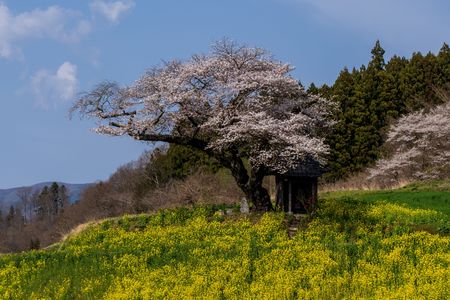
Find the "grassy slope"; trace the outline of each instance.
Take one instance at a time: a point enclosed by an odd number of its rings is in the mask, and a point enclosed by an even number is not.
[[[317,216],[291,240],[286,233],[286,222],[283,214],[275,213],[248,217],[237,215],[223,217],[212,208],[183,209],[164,211],[154,215],[129,216],[104,221],[97,225],[93,225],[50,250],[35,251],[0,257],[0,299],[91,299],[190,298],[195,297],[219,299],[226,298],[269,298],[276,299],[315,298],[325,299],[342,298],[421,298],[450,299],[450,240],[448,233],[450,218],[449,192],[442,182],[408,187],[400,190],[385,192],[340,192],[323,195],[322,207]]]
[[[394,190],[368,191],[342,191],[325,193],[321,196],[338,198],[347,197],[351,197],[371,202],[376,201],[385,200],[391,203],[405,205],[411,208],[426,209],[432,209],[443,213],[450,217],[450,181],[432,181],[428,182],[411,184],[402,188]]]

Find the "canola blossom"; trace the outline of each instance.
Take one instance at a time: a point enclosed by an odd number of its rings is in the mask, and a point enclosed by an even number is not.
[[[21,254],[0,256],[0,299],[244,299],[450,299],[450,239],[446,231],[433,232],[432,228],[448,228],[449,218],[443,213],[428,209],[412,209],[401,205],[384,202],[367,203],[349,198],[323,200],[318,214],[291,239],[286,232],[286,215],[279,213],[244,216],[237,214],[224,217],[208,207],[166,210],[153,215],[126,216],[93,224],[83,231],[48,250],[33,251]]]

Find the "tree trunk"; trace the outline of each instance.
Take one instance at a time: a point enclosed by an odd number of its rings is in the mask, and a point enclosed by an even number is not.
[[[245,167],[242,159],[239,155],[237,149],[226,152],[219,153],[211,151],[207,148],[206,143],[197,140],[188,142],[187,144],[202,151],[218,160],[222,165],[230,170],[239,188],[243,191],[250,203],[253,204],[252,210],[261,212],[274,210],[268,192],[262,185],[265,173],[263,168],[252,168],[250,175]],[[176,140],[171,141],[180,145],[185,145]]]
[[[221,163],[223,165],[231,170],[232,175],[240,189],[242,190],[248,199],[253,205],[252,210],[261,212],[273,210],[273,208],[268,191],[262,186],[263,179],[265,174],[263,169],[259,168],[255,170],[252,168],[250,176],[249,177],[248,172],[244,165],[242,159],[233,153],[231,157],[215,156]]]
[[[263,181],[265,173],[261,168],[256,169],[256,171],[253,167],[250,175],[247,193],[246,192],[247,196],[253,204],[253,210],[258,212],[269,211],[273,210],[273,208],[268,191],[262,186]]]
[[[254,186],[247,194],[247,196],[250,200],[253,205],[252,210],[260,212],[270,211],[274,209],[273,208],[268,191],[261,185],[257,186]]]

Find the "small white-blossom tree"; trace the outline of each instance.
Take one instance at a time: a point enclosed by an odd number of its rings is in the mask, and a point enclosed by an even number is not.
[[[323,156],[328,150],[322,137],[324,130],[331,124],[329,120],[331,103],[319,97],[307,95],[297,81],[288,74],[292,68],[275,60],[263,49],[240,46],[228,41],[222,41],[215,44],[210,55],[195,55],[186,62],[173,61],[150,70],[131,86],[121,88],[116,83],[105,82],[80,97],[71,110],[99,119],[98,133],[113,135],[128,135],[138,140],[166,142],[192,146],[205,152],[216,159],[225,167],[229,168],[238,185],[252,203],[255,210],[268,210],[272,208],[268,192],[261,186],[265,175],[285,172],[308,157],[323,162]],[[242,159],[248,159],[250,167],[248,172]]]
[[[399,119],[390,129],[386,143],[386,148],[389,150],[390,154],[387,158],[379,160],[375,166],[370,171],[369,179],[374,179],[395,181],[405,179],[428,179],[444,177],[450,175],[450,103],[447,95],[446,102],[428,111],[424,110],[407,115]]]

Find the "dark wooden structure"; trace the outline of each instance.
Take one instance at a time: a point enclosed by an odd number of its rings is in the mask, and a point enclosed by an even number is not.
[[[296,167],[283,174],[276,175],[276,199],[277,207],[288,213],[309,213],[315,210],[317,202],[318,178],[325,172],[317,160],[309,159],[300,164]]]

